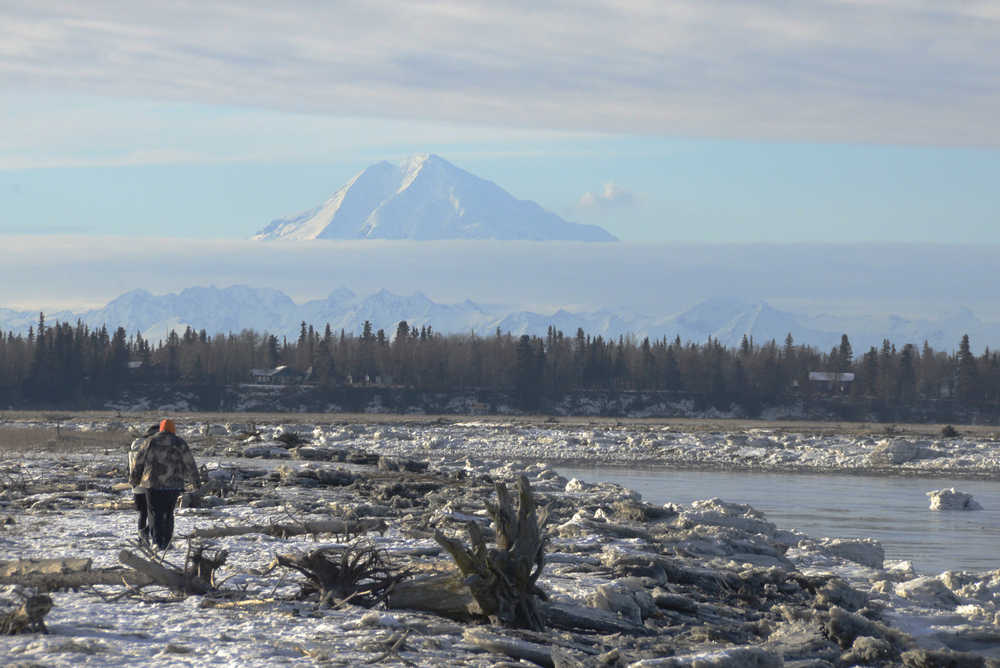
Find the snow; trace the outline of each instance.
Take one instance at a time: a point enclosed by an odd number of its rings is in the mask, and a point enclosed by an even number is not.
[[[930,506],[930,510],[982,510],[982,506],[973,499],[971,495],[963,492],[959,492],[954,488],[946,488],[948,489],[934,490],[926,493],[931,499]]]
[[[402,171],[402,178],[399,186],[397,190],[397,194],[402,192],[411,186],[430,158],[430,154],[417,154],[405,160],[401,165]]]

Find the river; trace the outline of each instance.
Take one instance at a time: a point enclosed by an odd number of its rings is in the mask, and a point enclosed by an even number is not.
[[[765,513],[768,519],[784,529],[796,529],[814,537],[872,537],[882,542],[888,560],[909,560],[920,574],[935,574],[945,570],[988,570],[1000,568],[1000,482],[991,481],[825,474],[684,471],[654,468],[638,470],[609,467],[557,467],[561,475],[590,482],[610,481],[638,491],[646,502],[659,505],[669,502],[687,504],[695,500],[717,497],[729,502],[748,504]],[[971,494],[985,509],[980,511],[930,511],[927,491],[950,487]]]

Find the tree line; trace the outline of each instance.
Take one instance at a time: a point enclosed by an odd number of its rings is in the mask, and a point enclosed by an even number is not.
[[[129,335],[121,326],[112,333],[105,327],[93,329],[80,322],[47,324],[43,313],[27,334],[0,332],[0,388],[7,397],[28,402],[66,405],[114,396],[132,383],[151,383],[223,386],[249,382],[252,369],[284,365],[301,375],[302,381],[323,388],[372,383],[432,391],[487,390],[509,392],[524,409],[536,409],[571,392],[592,390],[666,392],[693,397],[703,404],[725,409],[736,403],[749,415],[802,398],[836,395],[842,402],[905,406],[928,400],[946,399],[969,406],[1000,403],[1000,354],[987,350],[980,356],[973,355],[967,334],[954,354],[908,343],[899,348],[889,340],[856,356],[847,335],[828,352],[796,343],[790,333],[780,345],[774,339],[761,343],[745,336],[738,348],[726,347],[713,337],[703,342],[621,336],[615,338],[589,335],[581,329],[569,336],[551,326],[544,337],[497,331],[490,335],[437,333],[429,326],[411,327],[403,320],[391,335],[365,321],[359,333],[332,330],[328,324],[322,332],[303,322],[296,340],[250,330],[213,335],[188,328],[154,344],[137,333]],[[836,382],[815,382],[808,375],[816,370],[842,374]]]

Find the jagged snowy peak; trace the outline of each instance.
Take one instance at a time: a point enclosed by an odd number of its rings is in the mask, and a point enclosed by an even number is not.
[[[738,299],[725,297],[706,300],[679,314],[655,320],[649,327],[649,334],[654,338],[665,337],[672,338],[679,336],[682,341],[704,342],[711,337],[727,347],[739,346],[744,335],[753,339],[755,343],[762,344],[773,339],[780,344],[790,332],[796,342],[826,348],[840,340],[840,332],[818,330],[803,324],[801,317],[791,313],[777,310],[765,302],[748,303]]]
[[[144,331],[154,324],[174,317],[176,305],[171,300],[156,296],[145,290],[137,289],[126,293],[108,303],[105,307],[83,313],[80,319],[90,327],[99,327],[106,324],[113,329],[124,325],[130,334],[139,331]]]
[[[106,307],[81,314],[60,314],[59,319],[72,321],[79,318],[91,327],[100,327],[106,323],[111,330],[123,325],[130,334],[137,331],[153,342],[164,339],[172,328],[180,333],[188,326],[196,330],[205,329],[209,334],[236,332],[249,329],[292,338],[298,336],[302,321],[322,330],[328,322],[333,329],[356,334],[365,320],[393,335],[401,319],[414,326],[429,325],[442,332],[465,332],[480,329],[497,318],[470,301],[455,305],[437,304],[420,293],[409,296],[399,296],[384,290],[361,299],[345,287],[335,290],[326,298],[298,304],[278,290],[233,286],[228,288],[200,287],[185,289],[179,293],[156,296],[141,290],[132,291],[110,302]],[[11,311],[0,323],[15,322],[19,331],[37,322],[37,313]]]
[[[900,349],[904,343],[913,343],[919,348],[926,342],[934,349],[940,351],[956,350],[963,334],[969,334],[975,348],[981,351],[986,345],[993,349],[1000,338],[1000,324],[981,321],[968,307],[962,306],[954,312],[938,317],[908,317],[892,313],[877,315],[854,315],[846,316],[829,313],[813,316],[801,316],[800,321],[803,325],[816,331],[829,330],[836,328],[843,333],[850,333],[855,354],[859,355],[871,346],[879,347],[883,339],[888,339]],[[853,332],[871,333],[866,340]]]
[[[38,312],[17,310],[6,308],[0,308],[0,330],[7,332],[27,332],[29,328],[37,324],[39,316]]]
[[[103,308],[85,312],[78,317],[90,327],[99,327],[105,324],[111,329],[123,325],[129,333],[138,331],[154,340],[161,338],[163,332],[182,324],[197,329],[203,328],[212,333],[253,329],[273,331],[275,323],[285,326],[284,317],[296,306],[290,298],[278,290],[252,288],[247,286],[233,286],[222,289],[211,287],[195,287],[186,289],[178,294],[154,295],[143,290],[134,290],[114,300]]]
[[[713,298],[701,302],[689,309],[674,317],[662,320],[659,324],[661,328],[672,329],[684,340],[701,341],[709,335],[715,336],[718,331],[723,329],[741,314],[747,311],[751,306],[740,300],[732,298]]]
[[[384,329],[388,335],[393,336],[399,322],[405,320],[411,328],[429,325],[439,332],[460,332],[479,331],[495,317],[471,301],[454,305],[438,304],[419,292],[409,296],[398,296],[383,289],[358,302],[337,317],[330,320],[332,326],[338,326],[350,331],[356,331],[361,323],[368,320],[375,329]]]
[[[795,315],[775,309],[765,302],[759,302],[744,310],[722,327],[716,330],[714,336],[725,345],[734,347],[740,344],[744,335],[761,344],[773,339],[780,345],[790,332],[796,341],[808,341],[813,345],[826,349],[839,342],[840,334],[815,330],[805,327]]]
[[[518,200],[494,183],[476,176],[435,155],[417,155],[398,165],[380,162],[365,169],[318,207],[292,217],[273,221],[254,236],[255,240],[353,239],[368,238],[428,240],[457,239],[543,240],[616,241],[614,237],[598,226],[571,223],[530,201]]]
[[[545,335],[550,325],[568,337],[574,337],[579,329],[583,329],[586,334],[591,336],[616,337],[622,334],[633,333],[645,335],[649,322],[649,318],[633,317],[623,317],[610,311],[604,310],[591,313],[574,313],[561,309],[550,315],[524,311],[511,314],[490,325],[490,331],[499,327],[501,331],[517,335],[526,334]]]

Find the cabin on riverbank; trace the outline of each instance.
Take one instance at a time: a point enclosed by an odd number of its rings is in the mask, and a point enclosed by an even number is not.
[[[810,371],[808,377],[811,387],[815,390],[830,393],[847,393],[850,389],[851,384],[855,379],[855,373],[849,372]]]
[[[289,385],[300,384],[308,380],[311,371],[311,367],[305,374],[286,365],[280,365],[272,369],[262,369],[258,368],[250,370],[251,381],[256,384],[277,385]]]

